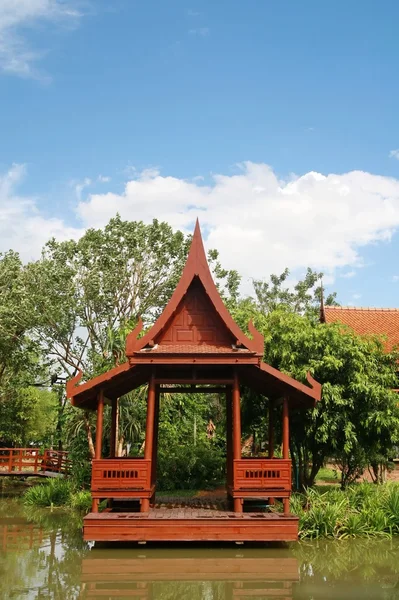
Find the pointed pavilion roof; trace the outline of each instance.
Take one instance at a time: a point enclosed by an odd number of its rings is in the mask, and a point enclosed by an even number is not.
[[[252,339],[246,336],[237,325],[228,311],[212,278],[205,252],[198,219],[197,220],[188,257],[179,282],[167,305],[153,327],[141,338],[137,337],[143,328],[142,322],[128,335],[126,343],[126,354],[132,365],[142,357],[144,351],[147,357],[163,354],[175,355],[180,354],[236,354],[261,357],[264,351],[264,338],[250,322],[249,327]],[[165,336],[165,332],[172,324],[173,318],[180,312],[185,312],[175,328],[169,337]],[[192,306],[190,291],[197,298],[202,296],[198,306]],[[194,335],[190,334],[194,329]]]
[[[197,220],[188,258],[179,282],[169,302],[156,322],[144,336],[138,337],[143,327],[142,320],[126,339],[126,362],[97,377],[80,384],[81,372],[67,383],[67,396],[75,406],[92,409],[96,409],[97,395],[101,389],[107,399],[117,398],[147,382],[154,366],[165,375],[169,374],[171,382],[178,382],[182,368],[187,370],[188,366],[202,369],[207,376],[216,369],[239,369],[240,379],[250,387],[274,400],[288,395],[292,407],[312,407],[321,397],[321,385],[308,374],[307,379],[309,385],[301,383],[263,362],[264,339],[251,322],[248,326],[252,339],[245,335],[234,321],[224,304],[210,272],[202,240],[199,224]]]

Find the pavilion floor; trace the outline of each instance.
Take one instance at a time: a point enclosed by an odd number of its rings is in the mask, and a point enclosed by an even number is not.
[[[89,513],[84,519],[84,539],[88,541],[105,541],[160,542],[165,541],[184,542],[207,541],[246,542],[295,541],[298,537],[298,517],[275,512],[250,512],[236,513],[225,509],[224,502],[210,502],[205,500],[201,502],[179,501],[157,503],[146,513],[135,512],[125,508],[120,513],[120,507],[98,513]]]

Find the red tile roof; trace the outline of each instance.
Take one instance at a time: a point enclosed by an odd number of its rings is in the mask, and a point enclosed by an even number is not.
[[[387,338],[384,344],[387,351],[392,350],[393,346],[399,345],[399,309],[379,308],[336,307],[324,306],[325,321],[328,323],[339,322],[351,327],[357,333],[362,335],[369,334],[374,334],[383,335]]]

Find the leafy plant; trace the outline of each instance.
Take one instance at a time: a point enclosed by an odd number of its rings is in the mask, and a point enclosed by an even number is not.
[[[28,489],[23,496],[23,500],[26,505],[46,507],[55,506],[64,506],[70,504],[72,489],[72,484],[69,480],[56,478],[46,481],[45,483],[36,485]]]

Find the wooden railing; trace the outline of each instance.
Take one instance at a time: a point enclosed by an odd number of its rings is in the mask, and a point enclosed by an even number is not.
[[[68,453],[51,450],[45,450],[43,454],[40,448],[0,448],[0,474],[11,473],[16,475],[21,474],[33,475],[34,474],[41,474],[45,472],[61,473],[66,474],[70,471],[71,462],[68,458]]]
[[[234,460],[234,470],[233,489],[236,494],[240,491],[244,491],[246,495],[250,494],[254,496],[263,495],[267,492],[273,493],[275,497],[286,497],[291,491],[291,460],[279,459],[245,458]]]
[[[45,450],[43,458],[41,465],[41,470],[67,474],[71,469],[71,461],[68,457],[68,452],[64,451]]]
[[[93,459],[92,464],[92,474],[91,491],[94,498],[106,497],[121,498],[132,498],[149,497],[151,494],[151,461],[143,458],[116,458],[114,459]]]

